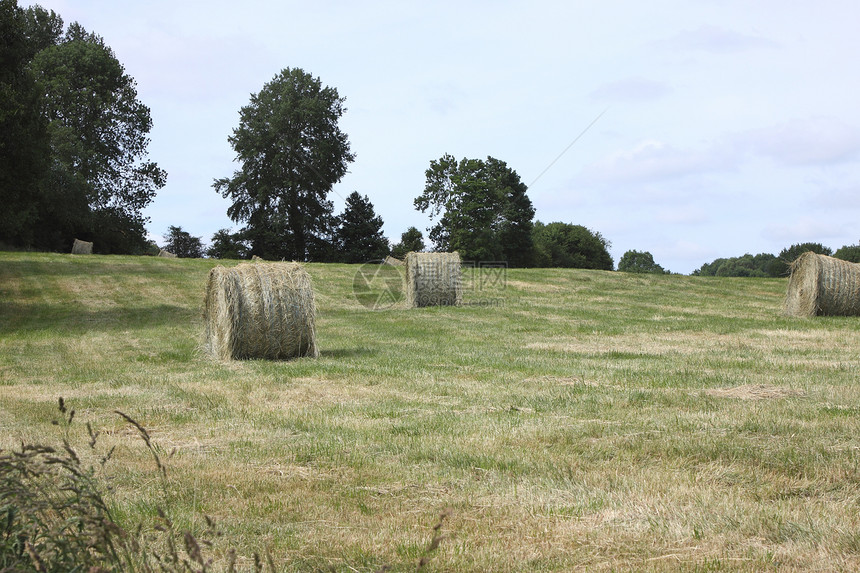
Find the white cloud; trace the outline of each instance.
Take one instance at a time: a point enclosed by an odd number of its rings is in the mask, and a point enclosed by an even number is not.
[[[860,156],[860,130],[837,119],[828,117],[801,120],[796,119],[774,126],[749,131],[736,135],[736,141],[739,146],[755,154],[763,156],[787,165],[811,165],[834,164],[852,160]]]
[[[755,49],[778,47],[779,44],[771,40],[757,36],[745,34],[722,27],[711,25],[703,25],[694,30],[684,30],[663,44],[674,50],[682,50],[699,51],[718,54],[728,54],[742,52]]]
[[[648,182],[678,178],[690,175],[701,175],[710,172],[728,169],[733,165],[730,159],[715,149],[702,150],[690,149],[681,149],[657,140],[651,139],[640,142],[631,149],[618,151],[588,166],[584,171],[585,178],[602,182]]]
[[[657,100],[666,96],[673,91],[666,83],[641,77],[632,77],[604,84],[599,87],[590,94],[592,98],[599,101],[633,103]]]

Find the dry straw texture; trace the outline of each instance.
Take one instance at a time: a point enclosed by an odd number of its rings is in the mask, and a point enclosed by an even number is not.
[[[406,302],[408,307],[442,306],[450,306],[462,304],[462,296],[461,261],[458,253],[423,253],[409,252],[405,258],[406,274]]]
[[[74,239],[74,241],[71,253],[74,254],[85,254],[87,255],[92,254],[93,244],[92,242],[88,242],[77,239]]]
[[[786,315],[800,317],[810,317],[818,315],[847,316],[860,315],[860,264],[853,263],[807,251],[793,263],[785,304]]]
[[[393,266],[399,267],[404,265],[404,261],[400,259],[393,257],[389,255],[384,259],[384,263]]]
[[[283,262],[267,263],[241,263],[234,268],[216,267],[210,271],[205,298],[206,346],[212,355],[222,360],[258,358],[269,359],[286,359],[305,356],[314,357],[318,356],[315,334],[315,301],[310,277],[300,264]]]
[[[168,251],[161,249],[158,254],[157,256],[161,257],[170,258],[177,258],[177,255]]]

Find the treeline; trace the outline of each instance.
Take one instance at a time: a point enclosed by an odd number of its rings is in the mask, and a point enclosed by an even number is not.
[[[137,99],[136,85],[103,39],[74,22],[66,28],[61,17],[40,7],[19,8],[16,0],[0,0],[0,191],[0,245],[48,250],[70,250],[74,238],[93,242],[98,253],[142,253],[148,248],[144,225],[147,221],[141,213],[166,181],[166,173],[146,157],[147,136],[152,126],[150,110]]]
[[[784,249],[777,255],[764,253],[755,255],[747,254],[740,257],[719,258],[710,263],[706,263],[691,274],[698,276],[753,277],[783,277],[790,274],[791,263],[804,253],[809,251],[842,259],[851,262],[860,263],[860,243],[852,246],[847,245],[840,248],[834,252],[829,248],[819,243],[803,243],[793,245]]]

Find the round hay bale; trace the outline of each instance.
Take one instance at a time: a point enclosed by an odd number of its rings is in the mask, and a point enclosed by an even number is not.
[[[74,254],[83,254],[87,255],[92,254],[93,244],[92,242],[88,242],[77,239],[74,239],[74,241],[71,253]]]
[[[385,257],[383,262],[388,265],[398,267],[404,266],[404,261],[389,255]]]
[[[318,357],[315,335],[315,305],[311,278],[302,266],[296,263],[277,262],[273,263],[242,263],[233,268],[217,267],[210,270],[205,297],[206,346],[211,355],[221,360],[259,358],[268,359],[287,359],[297,357]]]
[[[860,265],[839,259],[810,252],[806,252],[796,259],[792,264],[785,305],[785,313],[790,316],[801,317],[812,317],[818,315],[845,316],[860,316]]]
[[[161,248],[157,256],[159,257],[170,258],[177,258],[177,255]]]
[[[411,252],[406,255],[405,261],[406,271],[406,302],[408,307],[444,306],[451,306],[460,305],[462,300],[461,260],[458,252],[448,253],[425,253]]]

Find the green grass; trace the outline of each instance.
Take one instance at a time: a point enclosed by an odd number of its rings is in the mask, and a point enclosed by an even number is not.
[[[308,264],[317,297],[320,359],[218,363],[201,353],[203,289],[213,261],[0,252],[0,448],[11,449],[23,442],[61,439],[52,423],[59,395],[98,430],[104,447],[118,446],[104,476],[113,488],[108,499],[126,525],[148,520],[164,506],[174,522],[193,531],[205,528],[204,514],[214,517],[224,533],[210,551],[222,565],[230,547],[245,555],[268,550],[285,571],[414,571],[432,538],[440,514],[450,507],[440,545],[422,571],[828,571],[860,568],[860,322],[855,318],[788,319],[780,314],[786,280],[633,275],[583,270],[508,270],[506,288],[466,292],[464,307],[370,311],[353,297],[355,266]],[[112,411],[123,410],[147,428],[168,469],[167,487],[158,478],[151,456],[135,431]],[[71,428],[71,438],[86,442],[83,423]]]

